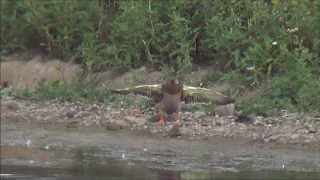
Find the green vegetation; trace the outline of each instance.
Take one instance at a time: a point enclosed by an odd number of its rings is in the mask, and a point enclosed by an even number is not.
[[[232,84],[231,94],[239,99],[236,107],[246,112],[267,115],[274,114],[279,108],[283,108],[305,112],[320,111],[320,1],[297,0],[287,1],[257,1],[245,0],[241,1],[231,0],[212,1],[200,0],[183,0],[161,1],[150,0],[126,1],[105,0],[91,1],[61,1],[1,0],[1,50],[11,52],[18,49],[27,51],[31,48],[41,49],[53,57],[64,58],[81,63],[88,72],[95,72],[111,66],[122,66],[134,69],[146,63],[156,66],[160,65],[169,72],[175,69],[180,77],[190,68],[191,64],[206,64],[213,65],[221,71],[220,81]],[[68,100],[73,100],[78,98],[101,99],[103,95],[100,90],[76,83],[75,87],[67,88],[62,85],[42,85],[38,96],[43,97],[42,93]],[[252,71],[247,71],[250,66],[254,67]],[[88,91],[98,91],[93,93]]]
[[[37,92],[33,92],[28,90],[20,93],[23,93],[17,96],[31,98],[38,100],[45,99],[56,99],[62,101],[74,101],[78,100],[83,99],[91,101],[97,101],[104,102],[104,101],[108,102],[110,100],[105,98],[109,97],[111,100],[112,96],[108,96],[108,92],[111,92],[105,87],[99,86],[93,87],[95,86],[94,84],[90,85],[86,84],[85,84],[81,78],[75,80],[72,84],[72,86],[65,85],[63,81],[59,80],[56,81],[52,83],[52,84],[46,81],[46,82],[41,83],[40,87]]]

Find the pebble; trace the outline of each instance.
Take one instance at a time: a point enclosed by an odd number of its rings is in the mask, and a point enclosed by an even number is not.
[[[298,134],[295,134],[291,135],[290,139],[291,137],[291,140],[295,140],[299,138],[301,136]]]
[[[195,119],[199,119],[205,116],[205,112],[200,111],[196,111],[196,113],[195,111],[193,116]]]
[[[308,133],[317,133],[317,129],[313,126],[310,126],[308,130]]]
[[[123,129],[123,127],[119,124],[118,124],[115,122],[107,122],[105,126],[106,130],[113,131]]]
[[[21,110],[21,108],[19,104],[15,102],[10,102],[12,103],[7,104],[7,108],[11,110],[16,111]]]
[[[264,124],[260,121],[262,120],[258,120],[258,119],[254,121],[253,124],[255,126],[260,126]]]
[[[128,121],[136,124],[140,127],[144,125],[145,123],[146,125],[147,119],[145,118],[139,117],[125,116],[124,115],[124,119],[126,119]]]

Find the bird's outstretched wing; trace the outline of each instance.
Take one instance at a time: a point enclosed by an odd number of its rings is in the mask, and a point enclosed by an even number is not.
[[[235,102],[235,100],[218,92],[216,92],[206,88],[194,87],[189,86],[185,86],[183,87],[182,100],[186,102],[186,103],[195,102],[210,102],[214,103],[218,105],[223,105],[233,103]]]
[[[121,89],[112,90],[111,92],[118,94],[125,95],[132,93],[134,94],[146,96],[151,98],[157,102],[161,101],[163,96],[162,91],[163,86],[160,84],[156,85],[143,85],[135,86],[127,88]]]

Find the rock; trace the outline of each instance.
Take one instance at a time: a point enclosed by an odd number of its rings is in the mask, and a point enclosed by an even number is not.
[[[95,104],[93,104],[91,108],[91,111],[94,112],[95,112],[99,110],[99,107]]]
[[[66,114],[66,117],[71,119],[72,117],[73,119],[76,113],[76,111],[72,110],[70,112],[69,110]]]
[[[151,118],[149,118],[149,121],[152,122],[158,122],[160,119],[161,115],[159,114],[157,115],[151,116]]]
[[[205,134],[206,133],[206,129],[202,126],[200,124],[196,124],[198,125],[195,125],[195,129],[198,134]]]
[[[253,123],[254,126],[260,126],[264,124],[260,121],[262,120],[256,119]]]
[[[146,118],[136,117],[128,116],[124,116],[125,119],[130,122],[133,123],[137,124],[138,126],[142,126],[146,124],[147,120]]]
[[[205,116],[205,113],[201,111],[198,111],[194,112],[194,118],[197,119],[198,119]]]
[[[5,119],[10,119],[10,121],[17,123],[22,121],[23,123],[26,119],[23,117],[22,117],[14,115],[15,116],[11,116]],[[2,121],[2,116],[1,119]]]
[[[87,117],[91,115],[91,113],[87,111],[83,111],[82,113],[82,117]]]
[[[303,139],[302,137],[304,143],[310,143],[318,141],[317,140],[317,139],[314,134],[304,134],[302,135]]]
[[[304,125],[306,130],[307,130],[308,133],[317,133],[317,129],[313,126],[307,123],[305,123],[305,125]]]
[[[268,138],[266,138],[264,142],[266,143],[275,141],[279,141],[282,137],[282,135],[280,134],[275,134],[277,135],[273,135]]]
[[[8,104],[7,103],[7,108],[14,111],[17,111],[21,109],[20,105],[16,102],[12,102]]]
[[[222,122],[218,120],[214,122],[213,121],[213,125],[217,126],[221,126],[222,124]]]
[[[239,114],[237,118],[236,117],[235,122],[247,124],[251,124],[253,119],[249,116],[245,114]]]
[[[142,112],[138,109],[130,108],[126,109],[123,111],[123,116],[136,116],[140,114]]]
[[[233,103],[231,104],[229,104],[217,107],[215,110],[216,115],[221,116],[219,117],[230,116],[234,116],[235,110],[235,104]]]
[[[193,118],[189,117],[185,119],[184,118],[184,122],[192,122]]]
[[[114,131],[118,130],[123,129],[123,126],[119,124],[116,122],[107,122],[105,125],[106,130],[110,131]]]
[[[257,140],[259,137],[260,139],[260,137],[258,133],[253,133],[252,136],[253,140]]]
[[[43,124],[55,124],[55,121],[51,119],[51,120],[46,119],[42,119],[40,120],[35,121],[37,122],[37,123],[42,125]]]
[[[70,121],[66,121],[66,128],[74,128],[79,126],[79,121],[75,120],[68,120]]]
[[[290,136],[291,141],[292,140],[295,140],[299,139],[300,135],[298,134],[294,134]]]
[[[309,126],[308,131],[308,133],[317,133],[317,129],[313,126]]]

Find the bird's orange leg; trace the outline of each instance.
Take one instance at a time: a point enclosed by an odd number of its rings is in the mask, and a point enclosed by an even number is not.
[[[159,121],[158,120],[157,125],[161,126],[165,124],[164,118],[163,117],[163,113],[161,113],[161,117]]]
[[[178,113],[178,118],[176,119],[180,121],[181,114],[180,110]]]
[[[178,116],[176,121],[173,123],[177,123],[180,124],[181,120],[180,121],[181,112],[178,112]]]
[[[173,125],[172,129],[174,129],[174,128],[178,129],[181,123],[180,117],[181,113],[179,112],[178,111],[178,116],[176,120]]]

